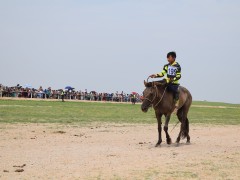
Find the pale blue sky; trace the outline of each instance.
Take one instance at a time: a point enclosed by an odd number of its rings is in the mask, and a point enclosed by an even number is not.
[[[54,88],[62,88],[69,85],[81,90],[85,89],[110,92],[121,91],[130,92],[135,91],[142,92],[144,88],[142,81],[150,74],[160,72],[167,61],[166,54],[173,50],[177,52],[177,61],[182,65],[182,75],[181,84],[190,90],[195,100],[221,101],[233,103],[240,103],[239,85],[240,69],[240,59],[238,54],[240,49],[240,1],[234,0],[203,0],[199,1],[187,0],[110,0],[84,0],[51,0],[34,1],[30,0],[0,0],[0,83],[11,86],[18,84],[30,84],[37,88],[41,85],[46,88],[50,86]]]

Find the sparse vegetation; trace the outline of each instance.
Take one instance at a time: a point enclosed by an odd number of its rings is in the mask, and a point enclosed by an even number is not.
[[[153,109],[146,113],[141,112],[139,104],[135,105],[127,104],[103,103],[70,102],[46,101],[37,101],[15,100],[0,100],[0,122],[9,123],[79,123],[83,124],[95,122],[127,123],[145,123],[147,124],[156,123],[156,121]],[[217,124],[222,124],[233,125],[240,124],[240,105],[220,103],[194,102],[189,114],[190,123]],[[171,123],[176,123],[177,121],[176,116],[172,115]]]

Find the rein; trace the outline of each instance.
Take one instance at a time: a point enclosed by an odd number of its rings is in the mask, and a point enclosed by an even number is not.
[[[153,106],[155,106],[156,107],[162,100],[165,94],[167,87],[165,87],[163,94],[161,98],[157,104]]]

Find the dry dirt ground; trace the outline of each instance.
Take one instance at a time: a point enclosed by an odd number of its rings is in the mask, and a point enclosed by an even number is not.
[[[240,126],[217,126],[191,125],[190,132],[192,143],[186,146],[184,139],[178,147],[175,143],[167,146],[165,140],[161,146],[157,148],[154,147],[157,140],[157,130],[156,125],[98,124],[94,124],[82,127],[78,125],[42,124],[0,124],[0,179],[236,179],[240,179]],[[174,142],[178,133],[179,125],[170,134]]]

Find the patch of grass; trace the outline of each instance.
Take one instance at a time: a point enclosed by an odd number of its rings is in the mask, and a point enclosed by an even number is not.
[[[155,170],[150,170],[152,171],[145,172],[144,177],[145,180],[157,179],[161,177],[161,173],[159,171]]]
[[[146,114],[141,112],[139,105],[134,106],[130,104],[97,103],[73,102],[63,102],[35,101],[26,101],[4,100],[0,100],[0,122],[6,122],[10,123],[19,122],[23,123],[27,122],[36,123],[82,123],[101,122],[124,123],[152,123],[156,122],[152,112]]]
[[[233,104],[218,102],[214,102],[200,101],[195,101],[191,104],[195,105],[208,106],[219,106],[232,107],[236,107],[240,108],[240,104]]]
[[[192,107],[190,110],[189,114],[189,118],[190,122],[194,123],[213,124],[222,124],[235,125],[240,124],[240,108],[218,108],[200,107]]]
[[[173,178],[183,178],[186,179],[184,178],[189,179],[198,179],[198,175],[196,173],[185,171],[172,171],[168,172],[169,176]]]
[[[199,179],[198,174],[190,171],[179,170],[175,170],[163,171],[160,169],[159,170],[153,169],[149,169],[144,171],[137,175],[142,177],[141,179],[149,180],[154,179],[165,179],[163,180],[172,179]]]
[[[75,102],[65,102],[63,103],[59,101],[42,101],[10,100],[0,100],[0,123],[73,123],[86,124],[94,122],[119,123],[143,123],[147,124],[156,123],[155,113],[153,109],[150,109],[148,113],[143,113],[140,108],[140,105],[105,103],[97,103]],[[222,124],[233,125],[240,124],[240,105],[235,105],[220,103],[194,102],[193,105],[212,106],[216,106],[237,107],[235,108],[222,108],[224,109],[193,106],[190,110],[189,115],[190,123],[215,124]],[[172,116],[171,123],[175,123],[178,121],[176,116]]]
[[[239,156],[235,157],[232,159],[230,159],[226,157],[222,157],[222,155],[218,155],[217,159],[221,158],[221,161],[208,160],[201,163],[202,167],[201,170],[205,172],[208,175],[219,177],[216,179],[239,179],[238,166],[239,168]]]

